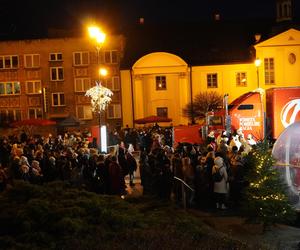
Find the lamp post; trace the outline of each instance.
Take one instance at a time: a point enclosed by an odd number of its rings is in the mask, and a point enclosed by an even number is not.
[[[257,58],[254,63],[256,67],[257,81],[257,87],[260,88],[259,75],[259,68],[261,64],[261,60],[258,58]]]
[[[101,140],[99,140],[100,148],[101,152],[107,152],[107,140],[106,127],[105,125],[101,126],[101,113],[105,111],[106,108],[111,101],[111,97],[113,93],[110,89],[103,87],[100,82],[96,82],[96,86],[93,87],[88,90],[87,91],[85,95],[92,98],[91,99],[92,111],[98,113],[99,115],[99,123]]]
[[[90,26],[88,29],[89,36],[93,41],[95,43],[95,47],[97,52],[97,76],[99,80],[98,83],[96,80],[96,86],[91,88],[86,92],[86,96],[91,96],[91,103],[93,112],[97,112],[99,116],[99,147],[102,152],[107,152],[107,141],[106,126],[102,124],[102,120],[101,116],[108,104],[111,100],[112,92],[106,88],[101,85],[101,76],[107,76],[107,70],[103,68],[99,69],[100,65],[100,50],[104,43],[106,38],[106,34],[98,27],[94,26]]]
[[[263,128],[262,135],[264,140],[266,140],[266,114],[264,106],[264,101],[263,94],[264,96],[264,91],[261,87],[260,89],[259,72],[259,68],[261,64],[261,60],[258,58],[254,61],[255,67],[256,65],[257,80],[258,90],[260,94],[260,98],[263,112],[262,116]]]

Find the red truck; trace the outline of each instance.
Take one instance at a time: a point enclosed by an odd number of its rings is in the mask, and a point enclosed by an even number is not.
[[[300,86],[298,87],[269,88],[265,93],[258,91],[247,92],[236,99],[223,109],[219,111],[207,113],[206,125],[199,125],[198,130],[202,131],[202,135],[214,131],[216,136],[218,134],[223,130],[231,132],[241,129],[246,138],[250,133],[256,141],[261,140],[266,137],[273,139],[277,139],[281,132],[289,125],[296,121],[300,121]],[[195,130],[195,127],[186,126],[174,131],[174,140],[177,141],[183,142],[185,137],[192,138],[190,131]],[[266,96],[266,106],[264,106],[263,97],[264,93]],[[198,139],[199,133],[193,137]]]
[[[266,91],[266,101],[267,119],[267,123],[270,130],[272,132],[271,137],[277,139],[281,132],[288,126],[296,121],[300,121],[300,86],[298,87],[272,88]]]

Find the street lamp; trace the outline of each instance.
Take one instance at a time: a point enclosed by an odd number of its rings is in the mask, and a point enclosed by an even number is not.
[[[256,67],[257,78],[257,82],[258,88],[260,88],[259,75],[259,68],[261,64],[261,60],[258,58],[257,58],[254,63]]]
[[[101,78],[106,77],[108,74],[108,70],[105,68],[100,68],[99,70],[99,74]]]
[[[262,116],[263,124],[263,130],[262,132],[264,140],[266,140],[266,114],[264,106],[264,99],[263,97],[264,93],[264,89],[260,88],[259,73],[259,68],[261,64],[261,60],[258,58],[254,61],[255,67],[256,65],[257,81],[258,87],[258,91],[260,95],[260,99],[262,107],[263,112]]]
[[[86,92],[86,96],[91,97],[91,103],[93,112],[97,112],[99,115],[99,135],[101,139],[99,141],[99,147],[102,152],[107,152],[107,140],[106,127],[104,124],[102,127],[102,121],[101,117],[102,113],[105,109],[111,100],[111,96],[114,94],[110,90],[106,88],[101,85],[101,77],[107,75],[107,70],[103,68],[99,69],[100,65],[100,50],[106,39],[106,35],[99,27],[93,26],[88,27],[88,31],[90,38],[94,41],[97,54],[97,70],[99,82],[96,82],[96,86],[93,87]]]
[[[100,50],[105,41],[106,37],[106,34],[99,28],[95,26],[90,26],[89,28],[88,26],[88,31],[90,38],[94,40],[95,41],[95,45],[97,52],[97,63],[99,66],[100,60],[100,55],[99,57]]]

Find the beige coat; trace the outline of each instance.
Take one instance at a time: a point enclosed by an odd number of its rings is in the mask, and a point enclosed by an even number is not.
[[[228,179],[228,175],[226,169],[226,167],[224,166],[218,167],[220,166],[214,165],[212,171],[213,175],[217,170],[219,168],[220,173],[223,177],[223,179],[219,182],[214,182],[214,192],[217,193],[228,193],[228,185],[227,181]]]

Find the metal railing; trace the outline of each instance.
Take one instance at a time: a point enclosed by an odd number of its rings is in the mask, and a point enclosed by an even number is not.
[[[189,202],[191,204],[194,197],[195,190],[191,187],[183,180],[175,176],[174,175],[174,180],[175,180],[181,183],[182,197],[183,208],[186,209],[187,205],[187,190],[191,192],[192,194],[190,199]]]

